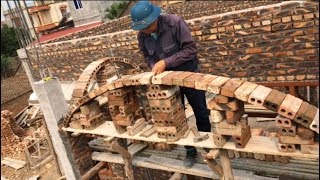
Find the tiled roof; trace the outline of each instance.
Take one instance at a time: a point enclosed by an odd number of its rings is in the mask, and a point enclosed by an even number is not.
[[[76,27],[74,27],[62,30],[47,34],[43,35],[39,38],[39,40],[41,43],[58,38],[71,34],[88,29],[93,27],[98,26],[102,24],[102,22],[96,22],[94,23],[85,25]]]

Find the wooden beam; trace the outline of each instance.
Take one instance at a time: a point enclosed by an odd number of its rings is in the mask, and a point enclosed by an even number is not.
[[[176,172],[170,177],[170,179],[168,180],[181,180],[183,176],[183,174]]]
[[[88,180],[98,173],[99,170],[103,168],[106,164],[106,162],[100,162],[97,164],[83,175],[82,174],[81,180]]]
[[[224,180],[233,180],[234,178],[232,170],[231,164],[227,151],[222,149],[223,150],[220,150],[219,158],[220,158],[221,165],[223,170]]]
[[[203,164],[195,163],[193,167],[191,168],[187,168],[183,166],[183,162],[184,161],[175,159],[162,157],[150,158],[138,156],[136,156],[132,158],[132,164],[135,166],[154,169],[167,171],[176,172],[184,174],[188,174],[197,176],[210,178],[219,179],[219,176],[212,171],[207,165]],[[98,152],[93,152],[92,155],[92,159],[98,161],[102,161],[107,162],[124,164],[123,160],[119,154],[115,154]]]

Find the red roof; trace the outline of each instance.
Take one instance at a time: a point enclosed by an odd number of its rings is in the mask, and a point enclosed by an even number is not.
[[[98,26],[102,24],[102,22],[96,22],[94,23],[85,25],[76,27],[69,28],[64,30],[57,31],[49,34],[42,35],[39,39],[39,41],[43,43],[44,42],[55,39],[65,36],[81,31],[92,28],[96,26]]]

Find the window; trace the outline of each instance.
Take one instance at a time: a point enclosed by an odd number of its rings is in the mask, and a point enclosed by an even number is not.
[[[82,5],[81,0],[74,0],[74,4],[76,9],[78,9],[82,8]]]

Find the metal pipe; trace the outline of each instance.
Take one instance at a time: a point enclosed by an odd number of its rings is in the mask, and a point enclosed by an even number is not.
[[[310,101],[310,86],[305,87],[307,88],[307,101],[311,102]]]
[[[18,29],[16,23],[15,25],[15,21],[13,21],[14,17],[13,19],[13,13],[10,3],[9,4],[8,0],[6,0],[9,10],[9,14],[10,18],[12,21],[12,23],[17,32],[16,37],[18,34],[18,40],[24,48],[26,45],[25,46],[25,41],[23,41],[23,37]]]

